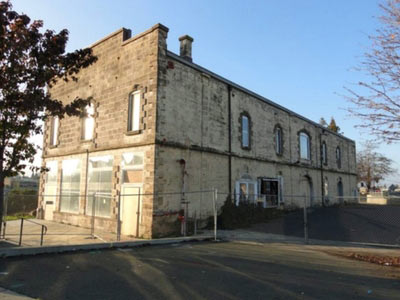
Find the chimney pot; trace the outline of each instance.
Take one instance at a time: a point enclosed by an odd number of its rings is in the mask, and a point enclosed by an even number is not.
[[[180,56],[185,59],[191,62],[192,62],[192,46],[193,38],[188,35],[184,35],[179,38],[180,44]]]

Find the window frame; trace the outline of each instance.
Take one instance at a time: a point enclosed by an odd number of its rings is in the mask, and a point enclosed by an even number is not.
[[[237,207],[241,201],[251,203],[251,204],[255,204],[257,203],[258,195],[258,181],[256,180],[244,179],[240,179],[236,181],[235,186],[235,193],[236,197],[235,198],[235,203]],[[246,194],[244,194],[245,199],[241,200],[241,195],[240,191],[241,191],[240,187],[242,184],[246,185]],[[253,185],[253,193],[251,193],[250,189],[249,191],[250,185]]]
[[[58,116],[53,116],[50,121],[50,147],[56,147],[58,144],[58,139],[60,123],[60,120]]]
[[[278,123],[275,127],[274,132],[275,150],[276,155],[281,156],[283,155],[283,130],[282,128]]]
[[[250,150],[251,148],[251,128],[252,124],[251,123],[251,119],[250,115],[246,112],[242,112],[240,115],[240,120],[239,118],[240,124],[240,138],[241,148],[245,150]],[[247,145],[245,145],[244,140],[245,135],[244,134],[244,118],[248,119],[247,120]]]
[[[342,160],[342,154],[340,146],[337,146],[336,149],[335,153],[336,157],[336,160],[337,166],[340,170],[341,166]]]
[[[327,165],[328,164],[327,149],[327,145],[325,141],[323,141],[321,147],[321,157],[323,165]]]
[[[141,119],[141,105],[142,101],[141,92],[140,90],[135,90],[137,91],[134,91],[129,94],[128,103],[128,116],[127,129],[127,133],[131,134],[140,133],[141,131],[140,121]],[[138,101],[136,105],[135,104],[135,98],[136,94],[138,97]],[[137,113],[135,113],[136,111],[137,109]]]
[[[87,141],[91,141],[94,139],[95,125],[96,120],[95,119],[96,112],[94,103],[89,103],[91,104],[86,105],[82,114],[81,123],[81,141],[85,142]],[[87,120],[92,120],[93,124],[93,128],[91,132],[90,133],[90,138],[87,138],[87,133],[86,128],[87,124]],[[93,109],[92,115],[90,115],[90,109]]]
[[[82,166],[81,159],[77,158],[68,159],[62,160],[61,165],[60,191],[59,209],[58,209],[60,213],[79,214],[80,212],[80,204],[81,190],[80,192],[82,177]],[[75,173],[79,173],[78,188],[78,193],[74,196],[78,198],[77,203],[77,209],[75,210],[67,209],[63,208],[63,197],[69,198],[70,202],[74,194],[71,189],[64,194],[64,184],[66,181],[65,179],[67,166],[73,165],[74,163],[79,170]],[[75,182],[71,180],[75,174],[68,174],[70,180],[67,182],[70,185]],[[71,207],[71,201],[68,206]]]
[[[88,172],[86,180],[87,191],[85,207],[85,215],[89,216],[93,216],[93,210],[94,208],[95,213],[95,217],[104,218],[112,218],[112,201],[114,165],[115,157],[112,155],[95,155],[88,158],[88,164],[89,164],[87,168]],[[95,172],[111,172],[110,193],[102,193],[100,187],[103,181],[95,181],[91,182],[90,180]],[[105,200],[102,198],[106,198],[109,202],[109,211],[107,215],[100,214],[100,207],[99,200]],[[111,161],[111,166],[93,167],[92,164],[98,160],[103,160],[101,159]],[[94,193],[100,193],[96,198],[95,207],[93,208],[93,190],[97,190]]]
[[[307,161],[311,161],[311,138],[307,131],[300,131],[299,134],[299,141],[298,139],[299,147],[299,156],[300,160]],[[302,157],[302,137],[306,137],[307,139],[307,156],[306,158]]]

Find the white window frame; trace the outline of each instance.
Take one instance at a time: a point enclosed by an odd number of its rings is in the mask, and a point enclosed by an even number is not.
[[[55,116],[51,118],[50,129],[50,146],[57,146],[58,142],[59,121],[59,116]]]
[[[141,95],[140,91],[136,91],[132,93],[131,93],[129,97],[128,112],[128,132],[136,132],[140,130],[140,123],[141,99]]]
[[[240,185],[242,184],[246,184],[246,189],[247,193],[246,198],[247,196],[247,201],[249,201],[249,195],[254,195],[253,202],[254,204],[257,203],[258,195],[258,182],[253,180],[247,179],[241,179],[237,181],[236,182],[235,188],[236,200],[236,204],[238,207],[240,200]],[[252,184],[254,185],[254,190],[252,194],[249,190],[249,185]]]
[[[61,175],[60,192],[60,198],[59,211],[62,212],[75,214],[79,214],[80,206],[80,190],[82,178],[82,167],[81,160],[78,158],[75,158],[71,159],[67,159],[62,161]],[[71,168],[74,167],[79,167],[79,184],[78,193],[76,194],[78,198],[78,206],[77,210],[63,210],[61,206],[62,206],[63,190],[63,183],[65,179],[65,174],[67,169],[73,169]],[[69,196],[73,195],[73,194],[70,189],[69,193],[64,196]]]
[[[107,218],[111,218],[112,212],[111,214],[112,206],[112,196],[111,198],[113,188],[112,179],[113,175],[114,157],[113,155],[104,155],[100,156],[95,156],[89,157],[89,161],[88,172],[86,180],[87,180],[86,184],[89,191],[89,181],[90,177],[89,174],[92,169],[90,166],[91,161],[99,160],[104,159],[111,159],[112,161],[112,165],[107,167],[95,168],[97,172],[98,171],[111,171],[111,190],[109,195],[105,194],[100,194],[99,197],[105,197],[105,198],[109,197],[110,201],[110,208],[109,215],[101,215],[97,212],[96,211],[97,208],[95,206],[95,216],[98,217]],[[85,211],[86,215],[91,216],[92,216],[93,210],[93,205],[91,209],[89,209],[89,203],[90,197],[93,197],[93,195],[87,194],[86,197],[86,207]],[[97,193],[99,192],[94,192]]]
[[[299,151],[300,159],[305,160],[311,160],[311,152],[310,137],[308,134],[304,132],[300,132],[299,137]],[[306,151],[307,153],[307,157],[303,157],[302,154],[302,137],[306,138],[307,140],[306,147],[307,147]]]
[[[264,194],[261,194],[261,189],[262,181],[270,181],[277,182],[278,186],[277,204],[278,208],[284,202],[283,199],[283,176],[278,176],[275,178],[263,177],[259,177],[258,180],[258,189],[259,197],[261,197],[263,198],[263,205],[265,209],[267,206],[266,197],[262,197],[264,196]]]
[[[144,153],[142,152],[126,152],[121,155],[121,165],[120,172],[121,184],[125,185],[126,184],[131,184],[136,185],[139,183],[125,183],[124,180],[124,171],[131,170],[143,170],[144,168]],[[124,165],[124,160],[123,156],[126,155],[141,156],[142,158],[142,164],[140,165]]]
[[[95,122],[95,117],[94,119],[95,113],[95,108],[93,103],[90,103],[92,104],[86,106],[84,112],[85,114],[82,120],[82,134],[81,139],[84,141],[88,141],[93,139],[94,134]]]

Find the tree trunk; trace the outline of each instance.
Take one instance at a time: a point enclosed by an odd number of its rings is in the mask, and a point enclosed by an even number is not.
[[[4,183],[5,179],[1,171],[0,176],[0,235],[1,237],[3,223],[4,205]]]

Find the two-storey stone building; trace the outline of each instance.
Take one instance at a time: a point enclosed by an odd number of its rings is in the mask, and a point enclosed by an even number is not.
[[[80,117],[53,118],[47,121],[44,139],[43,164],[51,170],[41,177],[41,195],[38,205],[46,219],[89,227],[94,212],[96,227],[115,230],[119,203],[122,223],[122,233],[147,237],[162,235],[170,231],[182,206],[179,192],[204,191],[217,188],[219,192],[218,206],[222,205],[229,194],[234,201],[258,201],[266,205],[301,206],[305,204],[300,195],[306,195],[309,205],[320,205],[323,201],[333,203],[337,196],[354,195],[356,188],[355,142],[331,131],[192,62],[191,51],[193,39],[187,35],[180,38],[180,56],[167,50],[167,28],[159,24],[133,38],[127,29],[120,29],[91,46],[99,61],[80,73],[78,82],[58,82],[50,91],[53,97],[67,103],[77,96],[93,98],[92,103]],[[198,193],[190,199],[190,213],[202,219],[212,213],[211,193]]]

